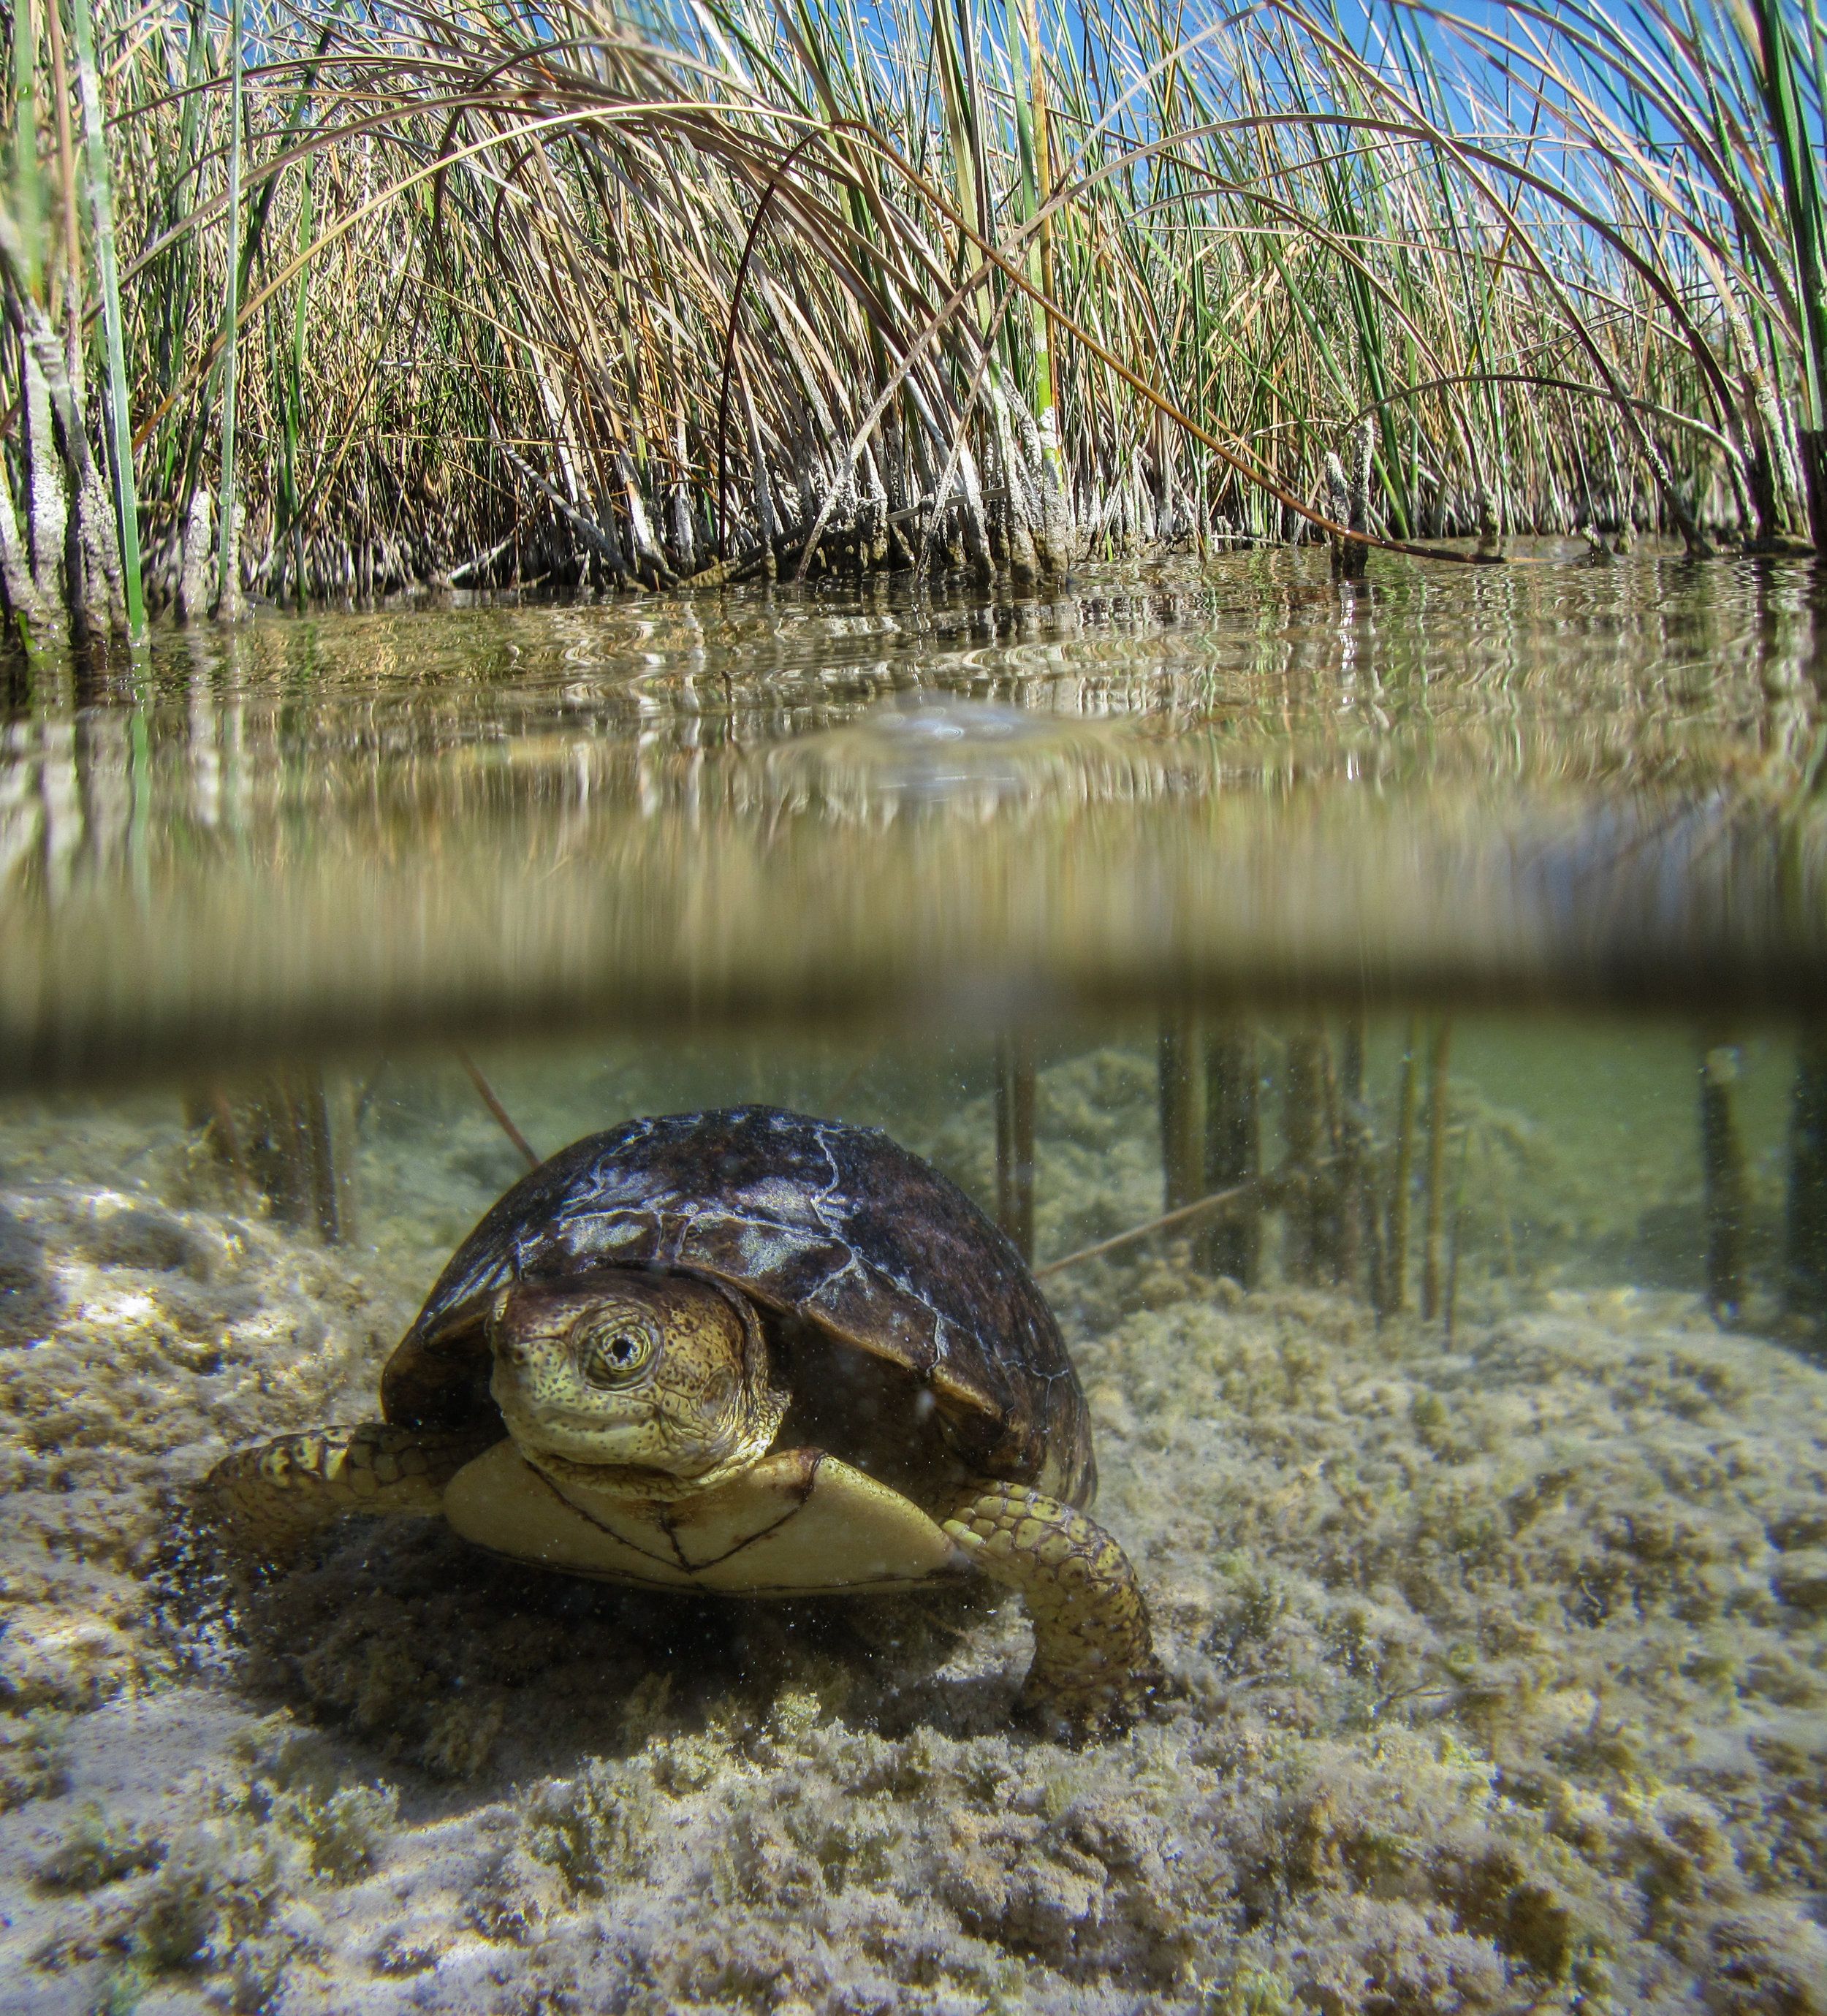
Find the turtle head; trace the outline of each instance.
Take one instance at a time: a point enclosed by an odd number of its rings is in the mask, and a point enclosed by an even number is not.
[[[528,1461],[548,1470],[570,1464],[647,1472],[654,1481],[702,1488],[743,1470],[766,1452],[786,1412],[787,1396],[773,1384],[765,1337],[752,1307],[735,1294],[701,1278],[608,1270],[571,1284],[524,1283],[501,1291],[489,1312],[488,1336],[493,1363],[490,1389],[513,1440]]]

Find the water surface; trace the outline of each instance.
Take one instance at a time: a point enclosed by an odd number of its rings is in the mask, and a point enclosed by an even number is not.
[[[1824,979],[1820,824],[1813,794],[1819,585],[1799,564],[1639,558],[1598,567],[1551,560],[1500,571],[1381,563],[1363,589],[1335,586],[1314,554],[1237,555],[1148,584],[1091,575],[1050,603],[936,602],[885,589],[539,607],[483,605],[261,618],[235,635],[162,634],[144,666],[92,679],[13,670],[0,758],[0,1070],[16,1085],[308,1042],[697,1016],[910,1014],[1197,995],[1544,999],[1805,1005]]]

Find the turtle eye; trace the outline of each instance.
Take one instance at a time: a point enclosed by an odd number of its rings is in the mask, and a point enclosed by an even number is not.
[[[607,1388],[624,1382],[643,1368],[653,1354],[654,1342],[650,1333],[639,1325],[624,1323],[593,1334],[586,1339],[581,1356],[582,1373],[586,1381],[594,1386]]]

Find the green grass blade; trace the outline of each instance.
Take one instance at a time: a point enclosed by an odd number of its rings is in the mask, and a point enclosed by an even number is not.
[[[226,213],[227,252],[222,325],[223,337],[221,410],[221,458],[218,502],[218,608],[225,619],[238,612],[240,598],[236,515],[238,502],[236,470],[240,260],[239,243],[241,197],[243,63],[242,0],[230,0],[228,185]]]
[[[146,635],[138,506],[110,174],[97,71],[90,0],[72,0],[88,178],[101,292],[106,360],[110,451],[129,637],[135,643]]]

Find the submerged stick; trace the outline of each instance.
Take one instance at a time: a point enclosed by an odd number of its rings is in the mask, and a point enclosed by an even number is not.
[[[256,1187],[242,1147],[230,1101],[225,1090],[218,1085],[211,1086],[208,1094],[210,1122],[214,1131],[219,1151],[235,1176],[238,1200],[244,1204]]]
[[[1369,1132],[1364,1105],[1365,1022],[1361,1013],[1350,1018],[1343,1031],[1338,1085],[1338,1111],[1333,1146],[1338,1164],[1338,1274],[1342,1283],[1355,1284],[1368,1273],[1374,1285],[1377,1271],[1375,1215],[1368,1183]]]
[[[339,1152],[337,1115],[333,1110],[329,1088],[321,1071],[312,1074],[297,1093],[299,1125],[307,1152],[305,1173],[310,1185],[310,1207],[320,1237],[328,1245],[351,1242],[354,1227],[348,1154]],[[352,1104],[345,1103],[345,1109],[352,1121]]]
[[[1256,1032],[1244,1024],[1227,1024],[1212,1029],[1206,1038],[1205,1064],[1206,1097],[1205,1183],[1209,1195],[1225,1193],[1258,1181],[1261,1176],[1260,1078]],[[1263,1229],[1261,1209],[1253,1205],[1219,1215],[1199,1234],[1195,1254],[1207,1271],[1234,1280],[1245,1288],[1255,1287],[1259,1269]]]
[[[872,1050],[852,1066],[834,1091],[827,1096],[824,1102],[824,1109],[834,1116],[841,1114],[845,1104],[867,1074],[876,1063],[878,1053]]]
[[[1827,1030],[1818,1025],[1804,1031],[1798,1047],[1792,1094],[1785,1237],[1785,1301],[1791,1313],[1818,1322],[1827,1314]]]
[[[452,1050],[470,1078],[485,1106],[532,1169],[539,1167],[542,1160],[514,1121],[484,1074],[463,1047],[452,1043]]]
[[[1699,1112],[1703,1190],[1707,1301],[1714,1317],[1723,1323],[1735,1319],[1743,1305],[1746,1294],[1745,1235],[1750,1211],[1746,1160],[1736,1111],[1735,1091],[1739,1063],[1736,1046],[1717,1035],[1704,1039],[1699,1075]]]
[[[1162,1017],[1158,1040],[1158,1094],[1163,1181],[1162,1208],[1170,1212],[1195,1200],[1205,1190],[1205,1061],[1198,1015],[1191,1011],[1180,1011]]]
[[[359,1132],[363,1125],[381,1080],[389,1067],[391,1059],[384,1054],[357,1092],[353,1116],[353,1124]]]
[[[998,1223],[1028,1262],[1032,1259],[1035,1161],[1035,1074],[1031,1048],[1025,1039],[1015,1035],[1000,1041],[997,1051],[996,1105]]]
[[[1314,1026],[1290,1036],[1285,1049],[1282,1108],[1289,1195],[1286,1200],[1287,1231],[1284,1248],[1287,1274],[1294,1281],[1338,1280],[1340,1273],[1339,1194],[1333,1179],[1323,1172],[1335,1165],[1338,1132],[1332,1110],[1334,1082],[1330,1043],[1324,1029]]]
[[[1445,1163],[1447,1140],[1447,1071],[1452,1028],[1450,1019],[1443,1018],[1435,1030],[1429,1054],[1429,1095],[1428,1114],[1428,1166],[1423,1235],[1422,1317],[1430,1322],[1442,1312]]]
[[[1203,1197],[1143,1223],[1032,1269],[1034,1279],[1040,1280],[1140,1240],[1155,1233],[1177,1226],[1234,1203],[1251,1200],[1265,1187],[1262,1179],[1253,1179]]]
[[[262,1078],[245,1103],[245,1128],[237,1126],[232,1111],[218,1118],[235,1132],[248,1173],[276,1220],[296,1227],[314,1230],[326,1244],[349,1244],[355,1237],[356,1218],[354,1173],[354,1099],[350,1086],[339,1079],[333,1086],[319,1064],[300,1064],[276,1068]]]
[[[1393,1170],[1388,1205],[1383,1300],[1378,1305],[1379,1314],[1400,1313],[1407,1305],[1410,1206],[1416,1103],[1415,1064],[1419,1031],[1417,1021],[1411,1017],[1406,1032],[1399,1074]]]
[[[1443,1314],[1443,1339],[1450,1348],[1455,1334],[1457,1295],[1465,1208],[1465,1195],[1472,1136],[1468,1129],[1461,1139],[1461,1150],[1448,1240],[1448,1255]]]

